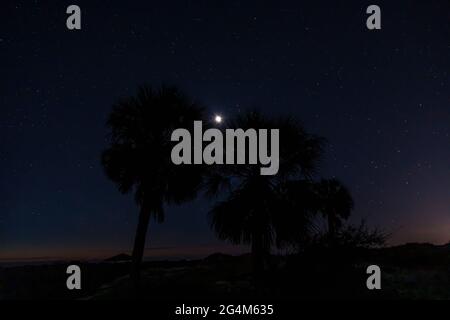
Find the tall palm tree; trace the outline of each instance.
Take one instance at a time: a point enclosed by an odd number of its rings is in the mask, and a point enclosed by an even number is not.
[[[318,202],[318,211],[322,213],[323,217],[327,219],[328,227],[328,236],[331,242],[335,237],[336,233],[341,226],[343,221],[349,218],[354,205],[352,197],[348,189],[338,180],[333,178],[334,179],[323,179],[317,183],[316,187]]]
[[[287,183],[293,179],[302,179],[305,186],[315,173],[322,154],[323,139],[305,132],[301,125],[289,118],[269,119],[257,112],[249,112],[238,116],[235,120],[230,122],[227,128],[258,129],[262,128],[271,129],[279,129],[280,134],[279,167],[278,174],[271,176],[261,176],[258,165],[229,165],[219,168],[207,179],[207,188],[212,195],[222,195],[223,199],[216,204],[210,211],[211,225],[220,239],[227,240],[236,244],[250,244],[252,253],[254,270],[257,276],[262,270],[265,256],[274,244],[280,246],[288,242],[293,234],[297,235],[308,226],[308,219],[306,203],[301,204],[306,209],[300,212],[297,199],[301,199],[306,189],[299,186],[303,183]]]
[[[203,115],[203,109],[175,87],[163,87],[156,89],[147,86],[139,88],[136,96],[120,100],[114,106],[107,122],[110,132],[110,145],[102,154],[102,164],[108,177],[116,184],[122,194],[132,193],[139,208],[139,215],[132,256],[132,269],[131,276],[136,286],[139,282],[140,268],[144,251],[147,231],[151,215],[159,223],[164,221],[164,204],[179,204],[195,197],[201,185],[202,177],[200,166],[174,165],[171,161],[171,149],[173,145],[171,138],[172,131],[177,128],[191,129],[194,120],[201,120]]]

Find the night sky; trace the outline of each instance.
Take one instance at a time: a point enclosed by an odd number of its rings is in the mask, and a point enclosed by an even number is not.
[[[265,113],[295,115],[310,132],[326,137],[329,142],[320,175],[326,177],[336,176],[350,188],[355,201],[354,222],[364,217],[370,226],[379,226],[391,233],[390,244],[414,241],[444,243],[450,239],[450,1],[445,1],[253,1],[57,1],[6,1],[0,4],[0,258],[43,257],[99,257],[131,250],[138,212],[132,196],[122,196],[106,177],[100,163],[100,154],[107,145],[105,122],[113,104],[118,98],[134,94],[139,84],[175,84],[208,106],[211,114],[220,113],[226,118],[249,108],[260,107]],[[219,250],[237,252],[235,248],[217,240],[208,225],[206,216],[211,203],[200,199],[180,207],[168,207],[164,225],[150,225],[147,246],[149,255],[170,254],[180,255]],[[66,27],[66,7],[71,4],[80,5],[82,12],[82,30],[70,32]],[[382,30],[370,31],[366,28],[366,7],[371,4],[380,5],[382,12]]]

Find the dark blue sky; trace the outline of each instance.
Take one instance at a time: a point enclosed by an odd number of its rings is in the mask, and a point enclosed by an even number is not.
[[[382,31],[368,31],[365,25],[365,9],[374,1],[301,1],[283,2],[241,1],[113,1],[106,3],[98,1],[2,1],[0,27],[1,76],[0,91],[0,257],[73,255],[85,252],[125,251],[131,248],[137,215],[132,196],[122,196],[105,176],[99,162],[100,153],[106,146],[106,120],[114,100],[134,93],[139,84],[176,84],[208,106],[213,114],[218,111],[226,117],[248,108],[258,107],[270,114],[292,114],[302,121],[309,131],[326,137],[329,142],[321,176],[337,176],[350,188],[355,200],[354,221],[365,218],[370,225],[379,226],[392,233],[391,242],[426,241],[441,243],[450,241],[450,2],[434,1],[375,1],[382,8]],[[198,200],[179,208],[168,208],[165,223],[159,226],[151,225],[148,246],[162,247],[222,246],[209,229],[206,214],[210,205],[207,201]],[[82,31],[66,30],[66,7],[73,2],[82,8]]]

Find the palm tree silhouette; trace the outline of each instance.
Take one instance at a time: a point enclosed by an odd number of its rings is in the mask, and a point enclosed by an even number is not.
[[[322,179],[316,186],[318,202],[318,211],[322,213],[323,217],[327,219],[328,227],[328,236],[330,241],[334,240],[337,231],[342,225],[342,220],[348,219],[350,215],[354,205],[352,197],[348,189],[338,180],[333,178],[334,179]]]
[[[120,100],[115,104],[107,122],[110,132],[110,146],[102,153],[102,164],[108,177],[116,184],[120,192],[124,194],[133,192],[135,200],[139,208],[139,215],[132,256],[132,268],[131,275],[135,286],[139,284],[140,268],[144,252],[146,235],[151,215],[159,223],[164,220],[164,204],[178,204],[192,199],[196,196],[202,181],[201,166],[175,165],[171,162],[171,154],[172,143],[170,138],[173,130],[177,128],[191,129],[194,120],[201,120],[203,115],[203,109],[175,87],[163,87],[156,89],[146,86],[139,89],[136,96]]]
[[[319,137],[306,133],[302,126],[290,118],[269,119],[257,112],[247,112],[229,123],[228,128],[257,129],[264,128],[268,129],[272,128],[280,130],[279,170],[277,174],[272,176],[260,176],[259,166],[251,165],[229,165],[218,168],[207,180],[207,188],[210,195],[226,194],[225,198],[217,203],[210,211],[211,226],[220,239],[229,241],[235,244],[250,244],[253,258],[254,275],[258,276],[264,267],[264,258],[269,252],[272,245],[282,246],[287,243],[309,226],[307,202],[300,204],[300,199],[305,199],[306,191],[312,191],[308,182],[315,173],[322,154],[323,139]]]

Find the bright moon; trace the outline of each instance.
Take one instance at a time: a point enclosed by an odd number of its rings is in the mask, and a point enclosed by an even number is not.
[[[222,117],[220,115],[216,115],[215,118],[215,122],[217,123],[221,123],[222,121]]]

